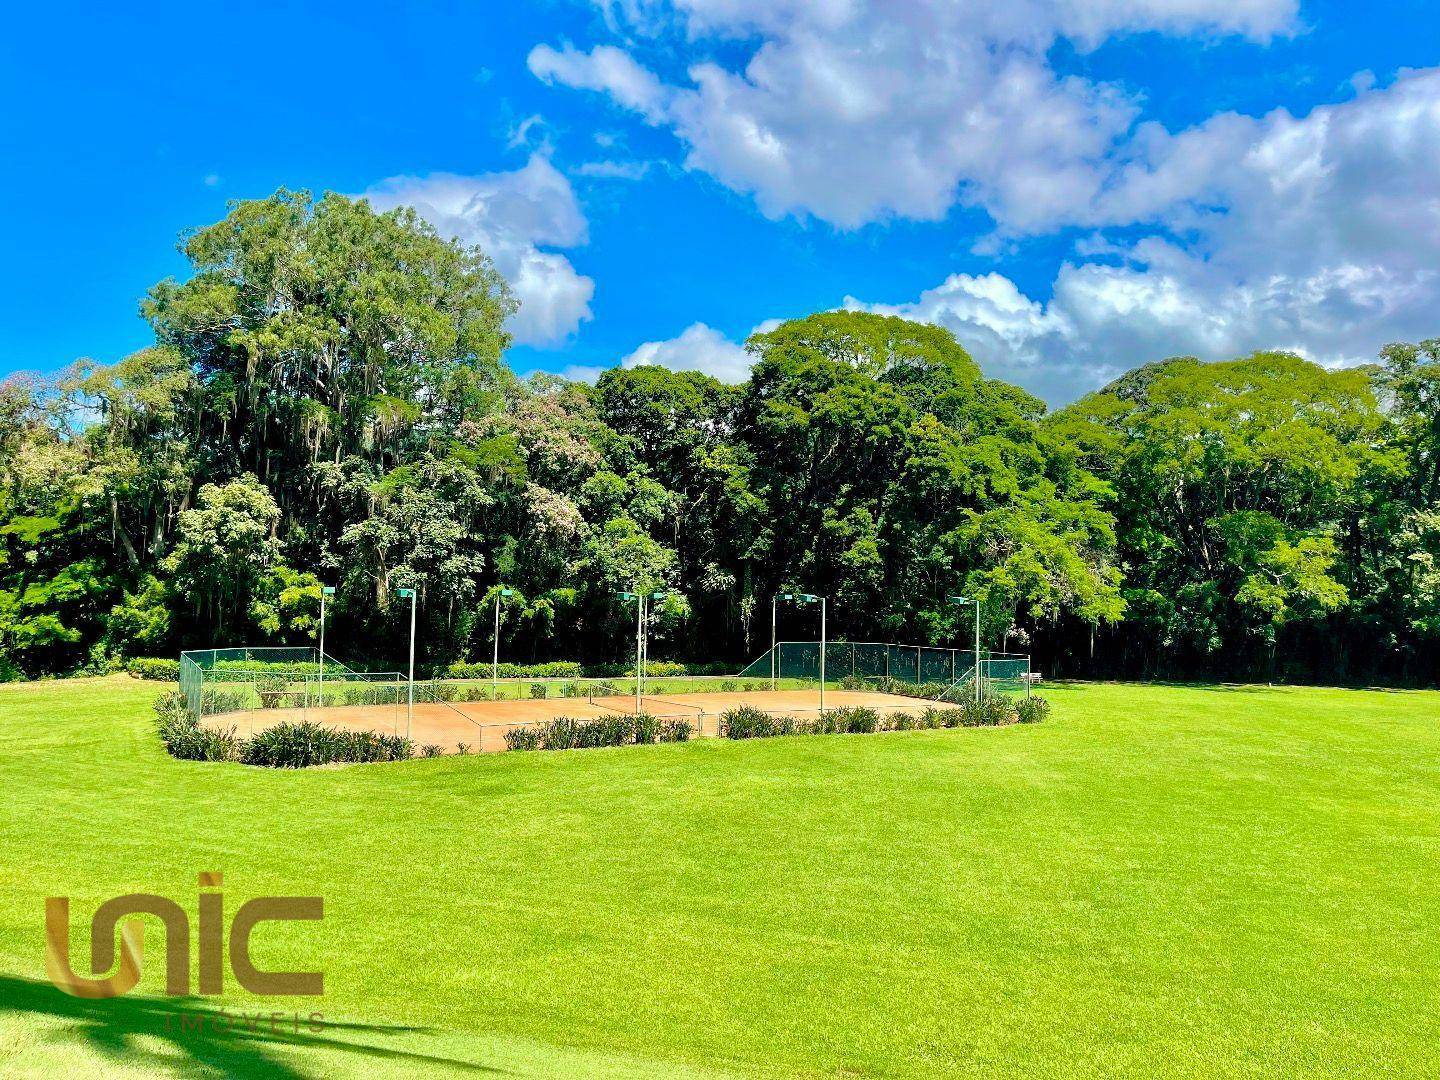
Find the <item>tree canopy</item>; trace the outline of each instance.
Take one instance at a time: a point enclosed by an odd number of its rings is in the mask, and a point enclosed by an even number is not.
[[[1055,415],[1025,391],[987,377],[952,334],[936,326],[848,310],[788,321],[748,341],[755,366],[743,385],[654,366],[609,369],[592,386],[542,374],[519,380],[503,361],[514,298],[483,252],[440,237],[408,209],[378,214],[362,200],[280,191],[182,239],[191,273],[153,286],[141,306],[155,343],[110,366],[81,362],[55,380],[14,377],[0,384],[0,674],[60,672],[198,645],[311,642],[322,582],[338,586],[329,640],[349,657],[393,663],[407,626],[393,600],[400,586],[419,590],[422,658],[429,665],[488,655],[495,602],[502,601],[502,653],[516,659],[622,657],[631,619],[616,592],[666,590],[653,615],[656,655],[740,662],[768,645],[769,598],[791,587],[829,596],[836,636],[941,643],[969,640],[971,612],[948,597],[977,596],[987,643],[1035,651],[1043,664],[1074,672],[1253,674],[1280,671],[1414,679],[1435,658],[1440,616],[1440,343],[1388,346],[1375,366],[1331,371],[1278,351],[1213,365],[1181,357],[1146,366]],[[793,612],[789,636],[814,636]]]

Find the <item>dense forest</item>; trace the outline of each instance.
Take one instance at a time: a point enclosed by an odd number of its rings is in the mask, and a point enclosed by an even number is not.
[[[54,379],[14,376],[0,384],[0,677],[105,670],[124,658],[215,645],[313,643],[321,584],[336,586],[326,644],[340,658],[393,664],[404,654],[409,612],[396,589],[418,589],[422,665],[489,657],[495,599],[503,586],[502,658],[611,660],[626,655],[635,613],[616,593],[668,589],[652,615],[655,658],[745,661],[768,647],[771,596],[790,587],[828,596],[832,638],[942,643],[969,641],[973,612],[947,596],[980,596],[986,645],[1031,653],[1046,673],[1105,676],[1220,676],[1332,681],[1434,682],[1440,651],[1440,341],[1387,346],[1371,366],[1331,371],[1281,351],[1217,364],[1176,357],[1145,366],[1055,414],[1024,390],[988,378],[947,330],[856,311],[817,314],[752,337],[753,373],[743,386],[654,366],[610,369],[592,386],[540,374],[521,380],[504,363],[512,295],[483,252],[446,241],[406,209],[378,215],[363,201],[278,192],[182,239],[193,273],[152,287],[141,305],[155,344],[108,367],[83,361]],[[781,608],[782,637],[817,637],[814,610]]]

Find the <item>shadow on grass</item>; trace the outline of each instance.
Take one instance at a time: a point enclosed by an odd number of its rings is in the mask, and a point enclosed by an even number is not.
[[[314,1069],[302,1069],[286,1058],[293,1051],[312,1051],[396,1065],[419,1075],[440,1070],[493,1074],[505,1071],[458,1059],[375,1045],[363,1037],[423,1034],[429,1029],[308,1019],[309,1010],[277,1010],[282,1018],[272,1024],[271,1009],[262,1002],[243,1009],[223,1009],[204,999],[125,997],[89,1000],[68,996],[46,982],[0,976],[0,1015],[50,1017],[62,1022],[60,1027],[46,1034],[50,1041],[70,1043],[116,1062],[158,1075],[269,1078],[303,1080],[333,1071],[333,1061],[317,1060]]]

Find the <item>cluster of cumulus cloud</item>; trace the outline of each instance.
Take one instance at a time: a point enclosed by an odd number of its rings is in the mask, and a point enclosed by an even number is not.
[[[1256,43],[1305,32],[1295,0],[1006,0],[597,0],[607,41],[535,45],[529,70],[544,83],[599,95],[643,124],[670,131],[682,149],[684,164],[751,198],[764,215],[815,220],[843,230],[896,220],[940,222],[959,208],[983,212],[991,227],[973,238],[975,257],[1004,252],[1037,237],[1063,238],[1069,252],[1042,303],[1000,273],[955,273],[914,297],[836,298],[847,306],[904,315],[949,326],[991,372],[1062,401],[1137,363],[1180,352],[1221,358],[1261,347],[1292,348],[1327,364],[1368,359],[1382,341],[1434,335],[1440,303],[1440,69],[1402,71],[1383,85],[1361,73],[1330,102],[1298,117],[1283,109],[1256,116],[1223,111],[1180,131],[1146,118],[1143,98],[1121,86],[1057,70],[1051,53],[1062,39],[1082,54],[1118,36],[1147,32],[1190,38],[1238,38]],[[384,197],[411,202],[492,249],[502,270],[517,270],[520,299],[537,305],[520,340],[555,340],[587,316],[593,283],[541,245],[568,246],[584,236],[584,219],[563,176],[539,156],[516,174],[387,182]],[[676,338],[642,344],[626,363],[666,363],[742,378],[747,363],[739,344],[699,322]],[[517,228],[496,210],[509,187],[543,195],[546,211]]]

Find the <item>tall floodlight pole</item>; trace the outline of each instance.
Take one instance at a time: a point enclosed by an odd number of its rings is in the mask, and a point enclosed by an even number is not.
[[[819,693],[820,711],[823,717],[825,706],[825,680],[826,640],[827,602],[826,598],[810,594],[800,594],[798,598],[803,603],[819,603],[821,612],[821,630],[819,664],[820,689]]]
[[[771,653],[772,685],[772,691],[778,690],[778,652],[777,629],[777,608],[778,600],[782,598],[789,602],[794,598],[791,593],[776,594],[772,597],[772,646]]]
[[[644,614],[644,601],[643,594],[622,591],[615,595],[623,601],[636,600],[637,606],[635,688],[636,692],[636,716],[641,712],[641,692],[640,679],[642,644],[642,637],[641,633]]]
[[[407,692],[407,724],[406,739],[410,738],[412,732],[416,625],[416,603],[417,599],[416,590],[412,588],[403,588],[398,590],[397,595],[402,599],[408,597],[411,601],[410,639],[409,656],[409,678]]]
[[[514,590],[502,586],[497,589],[495,604],[492,664],[492,697],[497,701],[499,700],[498,689],[498,648],[502,598],[511,596]]]
[[[974,645],[974,666],[975,700],[978,705],[981,699],[980,680],[980,601],[978,597],[972,600],[962,596],[948,596],[949,601],[964,604],[973,602],[975,610]]]
[[[325,637],[326,611],[326,598],[335,594],[335,588],[330,586],[322,586],[320,602],[319,627],[319,674],[318,672],[320,706],[324,707],[323,686],[323,680],[325,657],[324,641]]]
[[[663,602],[669,595],[667,590],[659,590],[651,593],[647,599],[643,656],[644,664],[647,669],[646,677],[648,680],[648,637],[649,617],[652,610],[650,602],[655,601]]]

